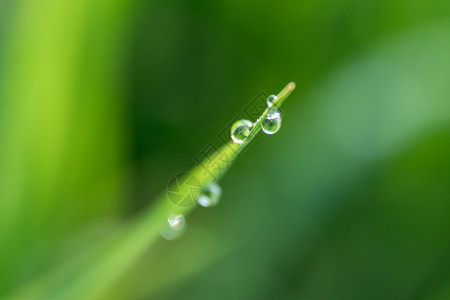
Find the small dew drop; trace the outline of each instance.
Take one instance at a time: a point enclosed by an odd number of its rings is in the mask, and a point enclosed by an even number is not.
[[[270,95],[266,100],[268,106],[271,107],[272,107],[274,102],[278,99],[276,95]]]
[[[180,215],[170,214],[168,218],[168,223],[161,229],[160,233],[163,238],[167,240],[174,240],[178,238],[184,233],[185,229],[185,219],[183,215]]]
[[[198,198],[198,202],[201,206],[205,207],[209,207],[216,206],[219,202],[221,194],[222,191],[220,186],[218,184],[214,183],[210,183],[210,184],[203,188],[200,197]]]
[[[262,124],[262,129],[265,133],[270,135],[274,134],[279,131],[281,127],[281,123],[282,121],[281,116],[277,108],[275,107],[271,107],[265,119]]]
[[[183,215],[180,215],[170,214],[168,218],[168,223],[171,228],[175,229],[179,229],[183,227],[185,223],[185,220]]]
[[[234,142],[240,144],[242,144],[248,136],[250,133],[252,125],[253,126],[252,122],[251,122],[247,120],[240,120],[235,123],[234,124],[231,129],[231,137]]]

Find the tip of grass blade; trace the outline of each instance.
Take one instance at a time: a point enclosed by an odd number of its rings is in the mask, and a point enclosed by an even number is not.
[[[284,101],[292,92],[295,89],[296,85],[294,82],[290,82],[283,88],[277,96],[278,99],[276,105],[278,107],[280,107]]]

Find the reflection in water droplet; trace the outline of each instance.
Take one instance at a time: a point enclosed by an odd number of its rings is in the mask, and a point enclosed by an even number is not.
[[[231,137],[234,142],[240,144],[242,144],[249,134],[250,134],[251,128],[253,125],[250,121],[246,120],[240,120],[235,123],[234,124],[231,129]]]
[[[183,227],[185,223],[185,220],[183,215],[179,215],[171,214],[170,216],[169,214],[168,222],[169,226],[174,229],[179,229]]]
[[[222,192],[221,188],[218,184],[214,183],[210,183],[210,184],[202,189],[202,193],[198,199],[198,203],[203,206],[205,207],[209,207],[217,205],[219,202],[220,197]]]
[[[265,119],[262,124],[262,130],[267,134],[274,134],[280,130],[281,124],[282,121],[281,116],[277,108],[275,107],[271,107]]]
[[[276,100],[278,99],[276,95],[270,95],[266,100],[268,106],[271,107]]]

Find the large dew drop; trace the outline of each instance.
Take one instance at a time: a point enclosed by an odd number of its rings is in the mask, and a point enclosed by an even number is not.
[[[271,107],[265,119],[262,124],[262,130],[267,134],[274,134],[280,130],[281,124],[282,121],[281,116],[277,108],[275,107]]]
[[[266,100],[268,106],[271,107],[272,107],[274,102],[278,99],[276,95],[270,95]]]
[[[198,202],[201,206],[205,207],[209,207],[217,205],[219,202],[221,194],[222,191],[220,186],[218,184],[214,183],[210,183],[210,184],[203,188],[200,197],[198,198]]]
[[[242,144],[248,136],[250,133],[252,125],[253,126],[252,122],[251,122],[247,120],[240,120],[235,123],[234,124],[231,129],[231,137],[234,142],[240,144]]]

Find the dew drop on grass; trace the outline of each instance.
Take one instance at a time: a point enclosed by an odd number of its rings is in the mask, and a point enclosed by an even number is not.
[[[183,234],[184,230],[185,220],[183,215],[180,215],[170,214],[168,218],[168,222],[164,228],[160,231],[161,236],[165,239],[168,240],[174,240],[181,236]]]
[[[203,188],[200,197],[198,198],[198,202],[201,206],[206,207],[211,207],[217,205],[219,202],[221,194],[222,191],[220,186],[216,183],[210,183],[210,184]]]
[[[271,107],[265,119],[262,124],[262,130],[267,134],[274,134],[280,130],[281,124],[282,121],[280,113],[276,107]]]
[[[240,120],[233,124],[233,125],[231,129],[231,137],[234,142],[240,144],[242,144],[244,141],[248,136],[250,133],[252,125],[253,126],[252,122],[251,122],[247,120]]]
[[[185,222],[184,216],[182,215],[180,215],[170,214],[168,218],[168,223],[171,228],[176,229],[180,229],[184,226]]]
[[[266,100],[268,106],[271,107],[272,107],[274,102],[278,99],[276,95],[270,95]]]

